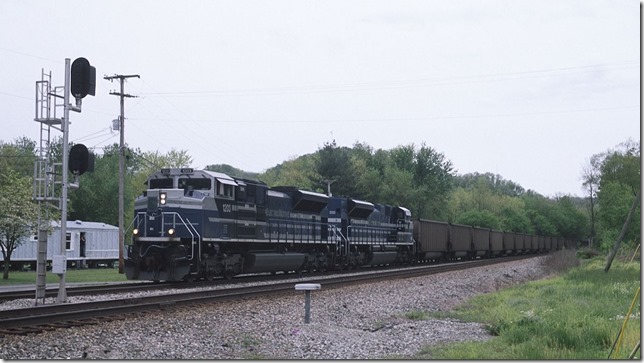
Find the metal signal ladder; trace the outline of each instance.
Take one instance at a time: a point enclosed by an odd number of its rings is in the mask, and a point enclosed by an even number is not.
[[[54,171],[63,164],[54,162],[52,154],[51,139],[52,128],[62,131],[62,118],[56,116],[56,108],[64,106],[63,97],[57,93],[62,93],[62,87],[51,88],[51,72],[47,73],[42,69],[41,80],[36,82],[35,121],[40,123],[40,132],[39,155],[34,164],[33,193],[33,199],[38,203],[39,209],[38,219],[37,250],[37,263],[36,267],[37,275],[35,305],[41,298],[44,305],[46,282],[47,241],[52,215],[50,207],[60,209],[60,196],[56,193],[57,187],[61,185],[61,181],[56,181],[56,176],[61,174]]]

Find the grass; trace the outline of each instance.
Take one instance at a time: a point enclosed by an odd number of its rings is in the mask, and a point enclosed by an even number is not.
[[[65,281],[70,283],[83,282],[112,282],[127,281],[125,274],[118,274],[118,267],[113,268],[74,269],[72,268],[67,270],[65,274]],[[10,271],[8,280],[0,278],[0,286],[15,285],[36,285],[36,271]],[[58,275],[47,270],[46,279],[47,284],[59,283],[60,279]]]
[[[429,347],[420,352],[414,359],[501,359],[514,360],[607,359],[622,324],[640,284],[640,263],[614,262],[609,273],[604,273],[605,258],[594,258],[558,277],[529,283],[490,294],[477,296],[454,311],[442,315],[462,320],[483,323],[494,338],[488,341],[458,343],[437,347]],[[611,359],[626,359],[640,339],[640,304],[636,304],[622,340],[621,349],[612,353]]]

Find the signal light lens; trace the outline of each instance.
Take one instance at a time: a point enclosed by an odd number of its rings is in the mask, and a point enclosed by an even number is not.
[[[161,205],[165,205],[167,202],[167,194],[165,192],[161,192],[163,193],[160,193],[160,203]]]
[[[133,230],[133,235],[138,235],[139,231],[139,230],[140,229],[136,228],[134,229]]]
[[[175,232],[174,228],[170,228],[168,231],[169,236],[170,235],[173,235]]]

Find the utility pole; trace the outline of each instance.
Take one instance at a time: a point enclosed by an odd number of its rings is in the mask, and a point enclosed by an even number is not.
[[[140,79],[140,75],[115,75],[113,76],[104,76],[104,79],[111,81],[118,78],[120,81],[120,92],[110,92],[111,95],[115,95],[120,97],[120,109],[119,128],[120,132],[119,155],[119,193],[118,197],[119,207],[119,214],[118,218],[119,228],[119,272],[120,274],[124,273],[124,258],[123,254],[124,250],[124,193],[125,159],[124,134],[124,99],[137,97],[132,95],[124,93],[124,83],[125,79],[135,77]]]

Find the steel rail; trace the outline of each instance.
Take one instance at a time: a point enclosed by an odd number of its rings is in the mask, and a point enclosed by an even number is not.
[[[294,293],[294,283],[290,281],[254,286],[224,288],[220,289],[141,297],[88,302],[37,306],[29,308],[6,310],[0,310],[0,334],[23,334],[61,327],[96,323],[98,319],[112,318],[129,315],[134,313],[159,311],[174,307],[195,304],[210,304],[228,300],[242,299],[251,297],[290,293]],[[398,270],[376,271],[329,277],[307,277],[298,279],[298,283],[316,282],[322,284],[325,289],[332,289],[353,284],[414,277],[478,267],[540,256],[541,255],[525,255],[506,258],[486,259],[447,264],[418,266]]]

